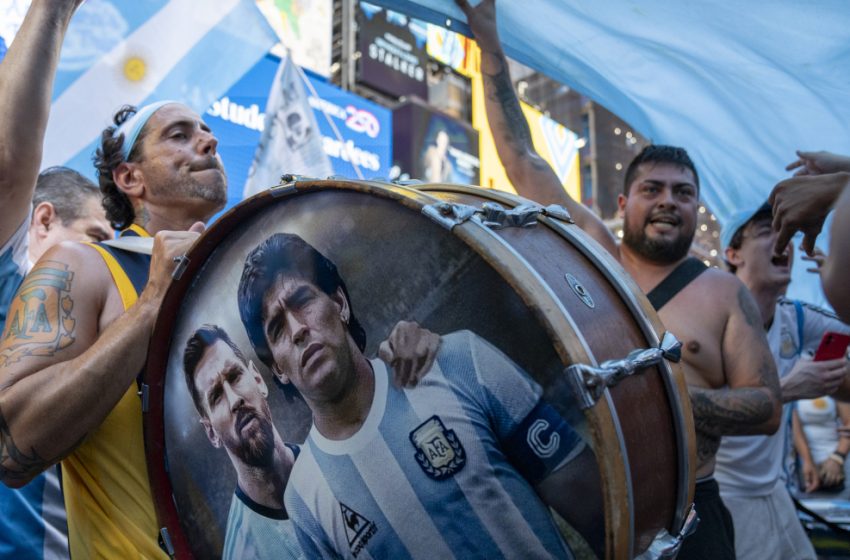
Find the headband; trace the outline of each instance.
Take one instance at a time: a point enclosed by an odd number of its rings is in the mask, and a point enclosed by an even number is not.
[[[141,108],[134,114],[117,128],[112,137],[117,137],[123,133],[124,139],[121,150],[124,161],[127,161],[131,152],[142,129],[153,114],[164,105],[170,104],[179,102],[169,100],[165,100],[149,104]]]

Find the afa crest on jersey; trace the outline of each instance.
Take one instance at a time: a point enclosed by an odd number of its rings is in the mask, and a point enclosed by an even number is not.
[[[780,335],[780,357],[784,359],[790,359],[795,357],[798,353],[797,345],[794,340],[793,336],[789,330],[785,328],[783,328]]]
[[[414,429],[409,435],[410,440],[416,450],[415,457],[419,465],[428,476],[436,480],[442,480],[451,476],[460,471],[466,463],[465,451],[454,431],[446,428],[439,416],[434,415]]]

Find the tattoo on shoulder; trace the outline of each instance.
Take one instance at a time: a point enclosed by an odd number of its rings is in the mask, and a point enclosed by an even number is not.
[[[66,264],[54,261],[46,261],[26,277],[10,307],[5,328],[2,337],[2,351],[0,351],[0,366],[5,367],[26,357],[33,356],[49,357],[73,343],[76,323],[72,315],[74,303],[70,293],[74,273],[68,269]]]
[[[36,474],[44,470],[50,463],[39,456],[34,450],[29,454],[25,453],[17,448],[13,439],[8,425],[0,409],[0,479],[7,481],[26,481]]]
[[[747,324],[751,327],[759,329],[763,328],[763,323],[760,312],[748,290],[746,287],[742,286],[738,292],[738,303],[745,317]]]

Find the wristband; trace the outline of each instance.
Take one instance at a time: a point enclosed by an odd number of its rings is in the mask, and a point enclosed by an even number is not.
[[[843,466],[845,461],[844,457],[840,454],[838,452],[834,452],[830,454],[829,459],[831,459],[838,463],[838,464]]]

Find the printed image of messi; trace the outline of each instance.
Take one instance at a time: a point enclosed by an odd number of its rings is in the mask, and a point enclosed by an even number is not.
[[[564,542],[547,507],[551,507],[584,535],[600,530],[598,518],[590,526],[584,513],[598,502],[598,473],[590,448],[541,396],[541,388],[505,355],[469,330],[443,336],[433,365],[415,388],[400,389],[389,381],[385,363],[364,357],[365,333],[354,314],[347,289],[334,264],[297,235],[275,233],[247,256],[238,290],[240,316],[256,354],[283,383],[292,383],[313,412],[313,425],[292,472],[285,494],[286,508],[294,522],[299,542],[307,557],[386,558],[572,558],[572,553]]]
[[[267,399],[269,389],[254,364],[246,358],[223,329],[215,325],[204,325],[191,335],[184,349],[184,370],[186,383],[209,441],[216,448],[224,448],[237,474],[237,484],[229,511],[222,555],[223,560],[294,559],[304,558],[296,538],[293,525],[283,505],[283,494],[299,449],[297,445],[284,443],[272,421],[272,416]]]

